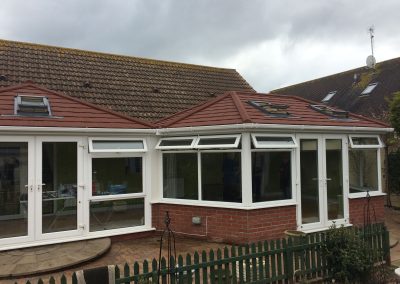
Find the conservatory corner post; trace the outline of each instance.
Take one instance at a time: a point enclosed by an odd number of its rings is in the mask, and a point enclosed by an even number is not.
[[[242,152],[241,156],[242,178],[242,202],[244,206],[250,207],[252,204],[252,174],[251,151],[251,138],[249,133],[242,133]]]

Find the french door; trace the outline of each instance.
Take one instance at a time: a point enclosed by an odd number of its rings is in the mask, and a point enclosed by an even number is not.
[[[82,143],[79,139],[62,137],[7,137],[1,136],[0,142],[0,245],[10,245],[47,239],[74,236],[84,233],[79,224],[82,224],[82,203],[83,193],[79,185],[83,185],[83,149],[78,145]]]
[[[348,180],[345,165],[347,142],[345,136],[318,136],[304,135],[299,137],[299,148],[298,155],[299,183],[300,187],[299,196],[300,203],[298,209],[298,219],[299,229],[304,230],[312,230],[326,228],[334,223],[339,224],[346,224],[348,217],[347,184],[346,180]]]

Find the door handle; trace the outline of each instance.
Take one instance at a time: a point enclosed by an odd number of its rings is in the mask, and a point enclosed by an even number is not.
[[[42,187],[46,185],[45,183],[41,183],[43,184],[38,184],[37,186],[37,190],[40,191]]]
[[[326,181],[331,181],[333,179],[330,178],[326,178]]]
[[[31,185],[27,185],[23,186],[28,190],[29,188],[32,193],[33,189],[33,186]]]

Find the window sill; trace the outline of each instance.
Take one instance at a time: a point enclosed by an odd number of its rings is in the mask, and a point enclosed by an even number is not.
[[[221,202],[212,202],[193,200],[171,199],[162,199],[158,201],[151,202],[151,204],[171,204],[175,205],[194,206],[201,207],[224,208],[231,209],[248,210],[252,210],[277,207],[294,206],[298,203],[293,200],[281,201],[267,202],[269,203],[264,202],[260,204],[253,204],[249,206],[246,206],[241,203]]]
[[[361,192],[363,193],[349,193],[348,198],[351,199],[365,198],[367,197],[365,192]],[[372,197],[382,196],[386,196],[388,194],[378,191],[374,192],[370,192],[369,195]]]

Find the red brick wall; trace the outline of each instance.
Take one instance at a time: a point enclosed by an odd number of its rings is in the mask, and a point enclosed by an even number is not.
[[[168,204],[152,204],[152,225],[158,230],[163,230],[164,226],[163,222],[165,214],[168,210],[171,218],[171,228],[178,234],[189,235],[195,237],[205,238],[209,240],[233,243],[244,243],[275,238],[282,237],[285,230],[289,229],[293,230],[296,229],[296,206],[288,206],[250,210],[218,208]],[[192,224],[192,219],[195,215],[201,217],[202,225],[196,225]]]
[[[364,215],[365,217],[364,210],[366,213],[366,206],[367,202],[366,198],[359,198],[355,199],[349,199],[349,207],[350,223],[356,226],[360,226],[364,225]],[[384,208],[385,196],[374,196],[376,197],[371,197],[370,202],[369,208],[370,218],[371,222],[384,222]]]

